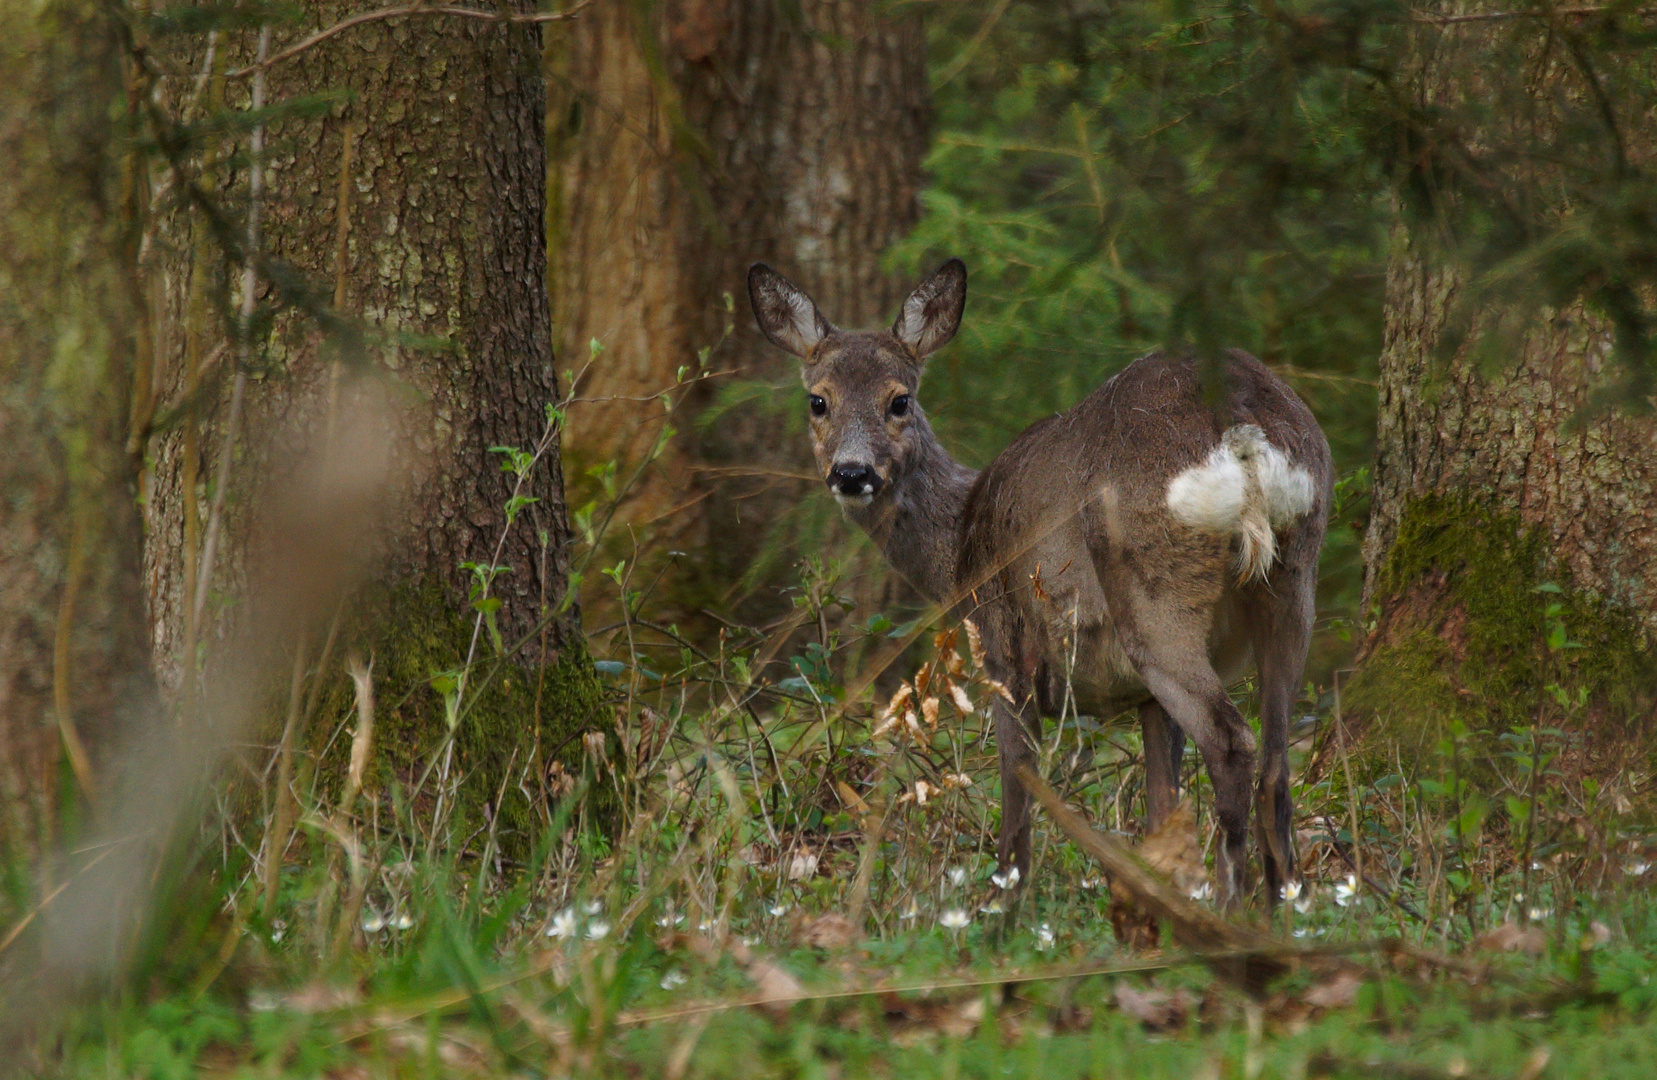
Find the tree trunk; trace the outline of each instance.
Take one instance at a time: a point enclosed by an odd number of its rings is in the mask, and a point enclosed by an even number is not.
[[[138,568],[140,533],[135,504],[136,461],[126,451],[134,353],[133,254],[126,242],[132,172],[123,175],[114,115],[123,106],[122,50],[114,20],[96,6],[7,4],[7,38],[0,51],[0,297],[0,429],[8,442],[0,470],[0,769],[0,866],[13,867],[48,848],[64,829],[58,815],[81,802],[76,792],[108,793],[112,751],[154,707]]]
[[[544,100],[538,25],[432,14],[358,24],[267,70],[272,105],[324,92],[341,94],[326,114],[274,123],[269,139],[262,247],[296,281],[366,327],[365,341],[320,334],[314,314],[288,306],[257,341],[225,512],[223,555],[213,568],[212,600],[239,596],[261,490],[329,436],[341,415],[358,406],[352,390],[371,374],[388,375],[400,406],[390,437],[405,484],[382,538],[377,585],[346,614],[342,641],[372,655],[386,710],[375,736],[382,760],[405,781],[418,774],[446,733],[443,697],[467,659],[492,660],[501,647],[528,642],[492,680],[482,668],[465,677],[480,698],[457,733],[454,775],[466,775],[472,810],[535,767],[537,746],[561,745],[589,719],[596,691],[572,606],[565,606],[567,533],[557,439],[553,438],[518,493],[535,500],[507,522],[514,481],[496,447],[535,449],[558,399],[545,273]],[[156,439],[147,560],[155,633],[177,682],[182,647],[190,640],[194,583],[212,525],[212,484],[234,391],[227,359],[198,431],[187,422]],[[210,259],[193,259],[182,241],[168,268],[164,399],[185,402],[192,381],[212,379],[200,307],[216,287]],[[490,584],[492,630],[474,635],[477,574],[463,565],[501,568]],[[373,5],[326,4],[307,26],[284,31],[292,41]],[[339,670],[336,648],[324,702],[348,708],[349,686]],[[224,185],[226,199],[246,201],[244,174]],[[251,63],[251,36],[243,35],[231,65]],[[312,657],[329,629],[311,627]],[[277,267],[260,284],[274,300]],[[510,3],[503,10],[531,12],[534,4]]]
[[[618,487],[647,465],[624,499],[612,532],[630,555],[633,536],[690,553],[653,599],[676,616],[774,578],[755,557],[776,551],[798,509],[814,519],[817,539],[839,522],[826,500],[800,504],[819,487],[810,464],[794,362],[768,346],[755,329],[746,300],[746,269],[753,261],[768,261],[811,290],[828,313],[852,327],[891,319],[902,296],[902,283],[881,270],[881,257],[915,222],[927,123],[926,47],[918,17],[890,12],[872,0],[810,0],[798,6],[754,0],[673,0],[658,7],[599,0],[570,29],[560,48],[567,100],[553,116],[559,205],[555,216],[556,316],[567,368],[582,374],[566,446],[573,480],[595,498],[604,494],[581,477],[614,461]],[[635,400],[673,387],[680,371],[723,374],[689,390],[671,419],[661,405]],[[669,423],[676,431],[652,462],[649,456]],[[592,341],[602,349],[587,365]]]
[[[1408,724],[1463,716],[1478,727],[1522,725],[1533,721],[1551,686],[1586,687],[1601,705],[1630,717],[1648,680],[1650,636],[1657,621],[1657,424],[1649,414],[1602,408],[1588,412],[1595,393],[1610,380],[1611,327],[1580,304],[1540,313],[1517,336],[1501,331],[1520,317],[1513,311],[1487,310],[1453,357],[1434,359],[1462,281],[1457,271],[1436,267],[1404,241],[1395,256],[1389,275],[1372,514],[1365,542],[1367,635],[1354,697]],[[1481,353],[1506,343],[1499,365],[1481,363]]]
[[[1636,720],[1651,685],[1650,642],[1657,614],[1657,426],[1647,401],[1606,402],[1606,391],[1629,379],[1609,313],[1626,301],[1630,265],[1607,234],[1620,228],[1606,213],[1630,192],[1628,163],[1652,160],[1650,139],[1633,128],[1619,134],[1607,117],[1647,115],[1650,105],[1637,53],[1597,48],[1542,24],[1500,20],[1418,28],[1411,61],[1409,174],[1387,287],[1372,513],[1364,545],[1366,638],[1350,699],[1415,738],[1432,739],[1448,720],[1484,732],[1594,718]],[[1590,256],[1570,239],[1581,234],[1607,238]],[[1584,729],[1615,732],[1621,724],[1595,723]]]

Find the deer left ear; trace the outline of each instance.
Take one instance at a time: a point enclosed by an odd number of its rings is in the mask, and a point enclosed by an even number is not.
[[[959,328],[966,297],[966,266],[959,258],[952,258],[919,285],[906,300],[892,328],[892,333],[920,357],[924,357],[940,348],[951,340]]]

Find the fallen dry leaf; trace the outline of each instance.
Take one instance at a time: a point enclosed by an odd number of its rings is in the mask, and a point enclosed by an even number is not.
[[[1360,972],[1344,968],[1310,989],[1304,996],[1304,1000],[1308,1005],[1321,1009],[1345,1008],[1353,1004],[1364,980]]]
[[[847,916],[836,912],[829,912],[813,917],[801,919],[795,928],[794,939],[798,944],[821,949],[835,949],[847,947],[861,940],[862,935]]]
[[[1192,804],[1189,799],[1181,801],[1155,831],[1145,837],[1134,850],[1152,870],[1164,877],[1183,895],[1193,898],[1208,896],[1211,891],[1211,882],[1204,863]],[[1137,906],[1130,892],[1114,881],[1109,915],[1115,935],[1120,942],[1135,950],[1146,951],[1160,946],[1160,920]]]
[[[1507,951],[1520,952],[1530,955],[1538,955],[1545,951],[1547,944],[1547,935],[1537,927],[1521,927],[1517,923],[1509,921],[1482,934],[1472,942],[1471,949],[1483,951]]]
[[[742,968],[746,976],[754,983],[762,999],[761,1006],[775,1015],[786,1014],[791,1004],[803,996],[804,990],[800,983],[786,970],[762,955],[755,953],[740,940],[732,938],[726,944],[731,956]]]
[[[793,855],[788,866],[788,878],[792,881],[808,880],[816,876],[820,863],[820,856],[816,852],[809,849],[803,849]]]
[[[1184,988],[1172,992],[1153,987],[1145,990],[1139,990],[1125,982],[1118,982],[1114,990],[1114,1001],[1118,1009],[1140,1021],[1148,1031],[1157,1032],[1173,1031],[1184,1026],[1196,1003],[1196,998]]]
[[[901,1046],[913,1045],[927,1037],[939,1035],[960,1039],[971,1035],[985,1018],[987,1011],[983,997],[978,995],[956,1001],[924,999],[904,999],[895,994],[885,994],[881,1000],[891,1037],[894,1043]]]

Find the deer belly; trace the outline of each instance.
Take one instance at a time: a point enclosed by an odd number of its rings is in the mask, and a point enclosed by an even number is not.
[[[1132,706],[1149,695],[1144,682],[1122,648],[1113,628],[1104,622],[1078,626],[1073,648],[1066,648],[1063,655],[1048,658],[1048,698],[1056,711],[1068,689],[1078,713],[1102,717]],[[1068,633],[1061,640],[1070,646],[1072,637]]]
[[[1049,641],[1062,641],[1064,649],[1046,657],[1046,684],[1042,701],[1044,711],[1058,713],[1068,693],[1077,713],[1103,718],[1146,701],[1151,695],[1140,675],[1122,647],[1113,627],[1103,621],[1077,627],[1074,636],[1067,625],[1062,636],[1050,633]],[[1210,661],[1223,684],[1231,687],[1247,673],[1253,657],[1237,611],[1219,610],[1210,644]]]

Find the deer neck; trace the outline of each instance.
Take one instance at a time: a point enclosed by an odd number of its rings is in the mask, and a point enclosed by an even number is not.
[[[916,415],[910,429],[916,442],[902,475],[894,479],[885,495],[864,508],[849,508],[848,516],[866,532],[882,550],[889,564],[929,600],[947,605],[952,598],[959,543],[959,524],[976,472],[956,462],[937,439],[924,415]]]

